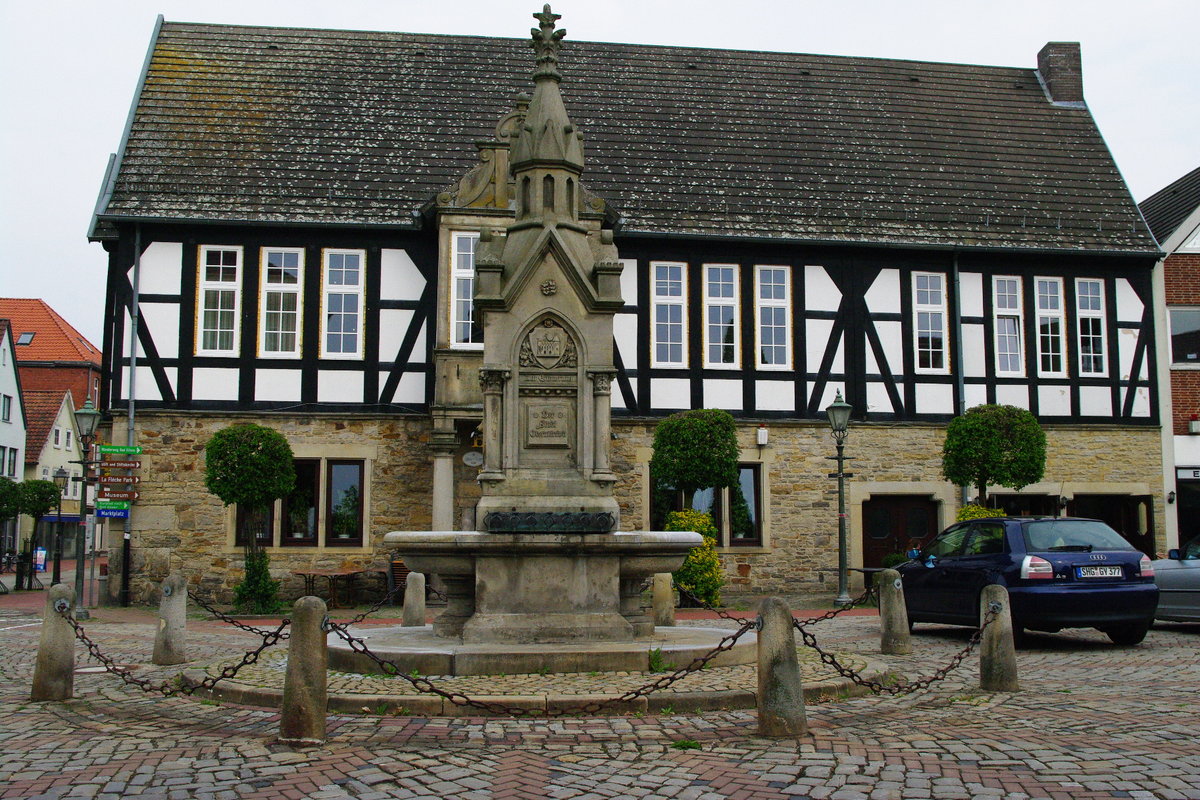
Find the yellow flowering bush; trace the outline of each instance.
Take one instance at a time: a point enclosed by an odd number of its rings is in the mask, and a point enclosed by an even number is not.
[[[956,515],[956,521],[963,521],[998,516],[1004,513],[997,509],[992,509],[983,507],[977,504],[972,503],[964,505],[960,508]]]
[[[703,544],[691,549],[682,565],[673,575],[675,583],[712,607],[721,603],[720,591],[725,582],[725,578],[716,549],[717,530],[711,516],[707,513],[691,510],[669,512],[664,529],[671,531],[690,531],[698,533],[703,537]]]

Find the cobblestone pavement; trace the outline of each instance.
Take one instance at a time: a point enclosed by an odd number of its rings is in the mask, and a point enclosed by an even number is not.
[[[275,743],[279,714],[267,710],[147,695],[106,674],[78,673],[74,701],[33,704],[28,698],[40,621],[26,609],[0,610],[0,798],[272,798],[462,798],[472,800],[511,798],[686,798],[690,800],[800,798],[966,798],[1094,800],[1119,797],[1200,800],[1200,703],[1200,625],[1161,625],[1136,648],[1117,648],[1092,631],[1037,636],[1018,656],[1023,692],[1009,695],[980,692],[976,657],[929,690],[902,697],[867,697],[808,706],[811,735],[798,741],[759,739],[752,711],[560,719],[446,718],[331,714],[327,745],[301,751]],[[909,679],[929,674],[964,646],[968,630],[918,625],[913,657],[877,656],[878,619],[853,615],[821,623],[814,629],[822,645],[884,663]],[[153,617],[139,612],[103,610],[86,624],[89,635],[121,663],[137,664],[139,677],[165,677],[173,672],[144,666],[153,642]],[[196,665],[256,646],[256,638],[213,622],[189,621],[189,648]]]

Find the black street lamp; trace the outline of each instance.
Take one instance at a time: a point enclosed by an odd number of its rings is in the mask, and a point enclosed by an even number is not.
[[[76,540],[75,606],[74,613],[76,619],[88,619],[89,615],[83,603],[84,577],[84,560],[86,521],[88,517],[88,489],[91,473],[91,463],[89,459],[101,414],[88,397],[83,407],[75,412],[77,430],[82,449],[81,463],[82,467],[82,493],[80,501],[80,524],[77,529]]]
[[[53,482],[58,487],[59,493],[57,501],[57,511],[56,528],[54,540],[54,557],[52,579],[52,586],[61,582],[62,532],[62,498],[69,481],[69,475],[65,469],[60,466],[53,475]]]
[[[848,592],[847,579],[848,568],[847,557],[847,539],[844,479],[853,475],[844,472],[844,443],[848,434],[848,427],[852,406],[845,402],[839,389],[835,401],[825,409],[836,445],[836,452],[837,472],[828,476],[838,478],[838,595],[835,602],[843,605],[851,602]]]

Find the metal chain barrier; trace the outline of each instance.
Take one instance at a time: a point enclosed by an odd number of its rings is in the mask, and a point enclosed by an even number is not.
[[[806,646],[813,648],[818,654],[821,661],[831,667],[842,676],[861,686],[865,687],[875,694],[886,693],[894,696],[926,689],[935,682],[942,680],[952,671],[960,666],[962,662],[979,643],[985,630],[998,616],[1000,609],[998,604],[992,602],[986,612],[982,623],[972,636],[966,646],[952,658],[947,665],[937,670],[931,675],[906,684],[886,685],[879,682],[865,679],[860,674],[838,662],[834,655],[824,650],[818,645],[814,636],[797,619],[792,622],[801,635]]]
[[[237,664],[224,667],[219,675],[209,677],[191,686],[183,685],[176,679],[156,683],[150,680],[136,678],[101,651],[98,646],[86,634],[83,628],[70,612],[70,608],[64,602],[64,608],[56,610],[74,630],[76,638],[84,645],[90,656],[104,666],[106,671],[119,677],[127,684],[137,687],[146,693],[160,693],[165,696],[190,695],[201,689],[210,690],[222,680],[234,677],[242,668],[257,662],[262,652],[278,643],[284,636],[284,629],[290,625],[290,620],[284,619],[275,630],[265,632],[262,643],[255,650],[247,652]]]
[[[264,637],[268,636],[271,632],[244,623],[220,611],[194,594],[188,589],[188,598],[197,605],[220,620],[242,630]],[[279,639],[285,640],[290,638],[290,633],[284,632],[280,634]]]
[[[362,622],[366,617],[379,611],[385,605],[389,604],[402,590],[402,586],[397,586],[387,592],[375,603],[367,610],[361,613],[341,624],[344,626],[354,625]]]
[[[370,651],[361,639],[351,636],[342,624],[328,622],[329,627],[348,643],[355,652],[365,655],[375,663],[385,675],[391,675],[405,679],[419,692],[437,695],[459,706],[468,706],[499,715],[512,716],[536,716],[559,717],[575,713],[594,714],[606,708],[620,704],[668,687],[692,672],[701,670],[720,653],[730,650],[741,636],[756,626],[755,620],[740,620],[743,624],[738,630],[722,639],[713,650],[653,682],[615,697],[571,707],[538,709],[511,707],[498,703],[476,700],[462,693],[443,690],[423,676],[407,674],[394,662],[383,658]]]
[[[680,596],[689,600],[697,604],[700,608],[717,614],[720,618],[740,624],[744,623],[744,619],[733,616],[723,609],[715,607],[711,605],[691,591],[677,582],[673,581],[673,588],[680,593]]]
[[[864,604],[874,596],[874,592],[872,588],[868,586],[860,596],[852,600],[848,603],[840,606],[819,616],[798,621],[799,628],[804,628],[833,618],[842,613]]]

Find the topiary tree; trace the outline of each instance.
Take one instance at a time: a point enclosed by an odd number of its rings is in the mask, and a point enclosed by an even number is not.
[[[45,480],[30,480],[16,484],[17,507],[20,513],[32,518],[34,522],[32,540],[35,544],[39,537],[38,528],[41,518],[57,507],[61,497],[61,492],[55,483]]]
[[[717,529],[710,514],[689,509],[668,513],[665,528],[669,531],[691,531],[701,534],[704,543],[691,549],[679,569],[673,573],[675,583],[708,605],[717,606],[721,601],[720,591],[725,581],[724,575],[716,549]]]
[[[987,486],[993,484],[1018,489],[1040,480],[1044,473],[1046,453],[1046,437],[1035,417],[1027,410],[1007,405],[979,405],[949,423],[943,450],[943,474],[946,479],[960,486],[971,486],[978,490],[977,504],[986,506]]]
[[[291,493],[295,483],[295,473],[292,450],[285,437],[273,429],[251,424],[238,424],[219,431],[206,444],[205,486],[227,506],[236,505],[245,511],[248,518],[258,518],[274,501]],[[245,576],[235,589],[234,604],[239,610],[261,614],[277,611],[279,582],[270,578],[268,554],[258,546],[256,533],[250,530],[245,537]]]
[[[709,488],[720,489],[735,486],[738,481],[738,448],[735,421],[729,413],[720,409],[699,409],[676,413],[661,421],[655,430],[650,468],[651,476],[659,489],[674,490],[683,492],[685,507],[691,508],[692,497],[696,491]]]

